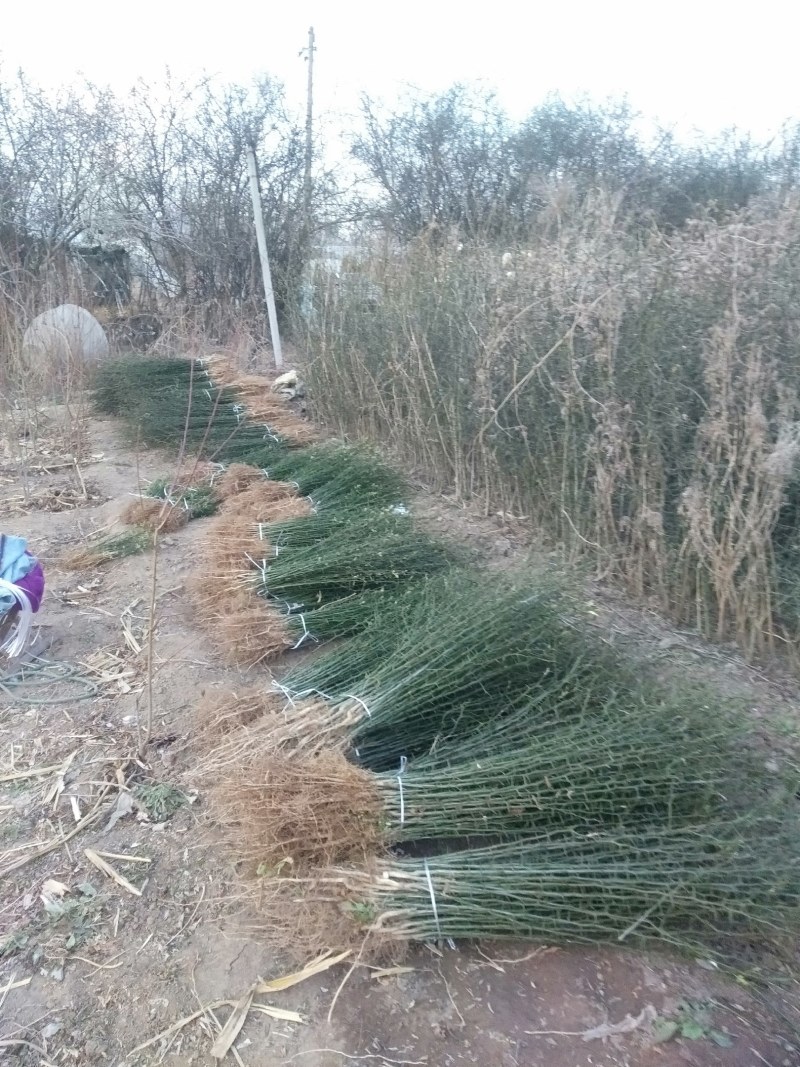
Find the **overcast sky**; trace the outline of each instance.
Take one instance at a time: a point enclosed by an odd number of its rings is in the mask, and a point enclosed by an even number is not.
[[[800,5],[789,0],[762,0],[758,5],[679,0],[656,4],[640,0],[577,0],[539,4],[501,0],[483,3],[407,0],[392,4],[354,0],[288,0],[282,3],[209,0],[137,0],[123,4],[112,0],[46,0],[25,4],[5,2],[0,21],[0,60],[7,76],[20,67],[35,81],[52,85],[73,81],[81,73],[94,82],[125,90],[140,76],[157,79],[168,65],[179,78],[205,70],[232,80],[247,80],[254,74],[269,72],[284,81],[291,104],[302,107],[307,69],[299,54],[311,24],[317,33],[316,92],[319,110],[352,116],[361,90],[391,101],[409,86],[438,91],[457,81],[481,81],[495,89],[512,116],[522,117],[551,90],[570,98],[584,92],[597,99],[626,95],[636,109],[686,134],[695,128],[706,133],[733,126],[765,138],[787,118],[800,118],[800,78],[797,73]]]

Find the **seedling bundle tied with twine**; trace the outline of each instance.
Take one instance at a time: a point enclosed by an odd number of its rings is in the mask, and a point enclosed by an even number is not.
[[[738,709],[687,685],[667,691],[595,636],[574,595],[548,572],[476,576],[464,554],[421,532],[407,514],[408,486],[370,450],[334,442],[313,445],[262,381],[240,376],[226,361],[157,361],[109,369],[98,385],[98,402],[127,416],[144,440],[193,448],[218,466],[207,483],[210,520],[196,592],[198,612],[235,663],[249,664],[346,636],[329,650],[301,659],[279,680],[232,693],[209,693],[198,707],[196,738],[200,775],[242,873],[249,875],[267,922],[305,952],[317,940],[389,942],[454,937],[528,937],[552,941],[659,941],[695,950],[790,936],[800,915],[800,845],[793,780],[768,771]]]
[[[314,903],[322,924],[348,919],[354,940],[366,928],[384,940],[476,936],[520,936],[582,941],[659,939],[689,947],[726,937],[739,938],[787,932],[797,914],[800,853],[783,795],[743,739],[743,720],[734,710],[709,712],[708,695],[691,691],[659,695],[650,685],[645,693],[633,671],[576,625],[557,587],[545,579],[534,593],[503,580],[454,573],[427,581],[418,596],[401,602],[361,637],[288,673],[278,695],[255,694],[248,721],[218,731],[205,765],[214,806],[243,869],[258,876],[264,908],[278,908],[286,930],[300,922],[310,937]],[[392,846],[425,843],[426,859],[390,857]],[[737,804],[729,798],[730,782],[739,782]]]

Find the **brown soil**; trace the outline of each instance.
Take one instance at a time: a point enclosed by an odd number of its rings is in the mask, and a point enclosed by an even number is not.
[[[78,665],[98,686],[97,696],[54,705],[20,703],[16,689],[0,699],[0,952],[0,1062],[23,1065],[212,1064],[211,1045],[231,1009],[223,1004],[176,1031],[167,1028],[213,1001],[238,1001],[256,982],[294,970],[266,938],[249,934],[228,912],[239,886],[209,817],[202,783],[193,789],[195,708],[205,697],[229,688],[247,692],[266,672],[225,667],[186,592],[210,519],[161,537],[154,585],[152,551],[78,574],[58,570],[56,559],[113,523],[144,480],[170,473],[165,456],[128,454],[112,422],[89,424],[89,453],[79,472],[106,502],[61,512],[29,511],[12,515],[13,532],[26,536],[46,566],[49,588],[40,619],[54,662]],[[752,988],[721,976],[708,964],[626,951],[505,944],[461,944],[415,949],[404,963],[410,970],[383,974],[346,962],[290,989],[254,999],[303,1015],[302,1024],[250,1012],[234,1044],[239,1062],[250,1067],[341,1067],[345,1064],[508,1067],[734,1067],[796,1067],[800,1060],[785,1013],[791,1010],[791,985],[785,999],[756,997]],[[713,649],[596,589],[598,615],[606,632],[667,669],[690,669],[747,699],[762,722],[770,759],[780,762],[797,731],[796,691],[787,675],[754,671],[727,649]],[[418,500],[427,521],[480,548],[489,565],[503,566],[528,551],[519,527],[506,517],[482,519],[443,501]],[[655,1044],[650,1016],[675,1017],[682,1002],[690,1002],[702,1034]],[[74,466],[27,465],[24,489],[45,492],[77,482]],[[137,720],[149,714],[147,650],[153,624],[152,739],[144,759],[137,761]],[[0,469],[0,510],[22,491],[22,474],[6,459]],[[103,852],[141,895],[117,883],[89,862],[85,849]],[[640,1026],[584,1040],[586,1031],[642,1014]],[[48,855],[24,863],[33,842],[61,841]],[[64,840],[96,804],[100,818]],[[130,1060],[129,1052],[166,1030],[167,1035]],[[711,1028],[730,1037],[730,1048],[714,1044]]]

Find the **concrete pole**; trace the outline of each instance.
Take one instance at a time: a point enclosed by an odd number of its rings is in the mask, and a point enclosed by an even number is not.
[[[275,367],[279,371],[283,366],[282,349],[277,318],[263,217],[263,213],[255,153],[253,149],[249,148],[247,154],[248,170],[259,254],[261,265],[264,290],[268,312]]]

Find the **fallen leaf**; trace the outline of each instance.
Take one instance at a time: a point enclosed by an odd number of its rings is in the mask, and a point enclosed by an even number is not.
[[[272,1018],[284,1021],[299,1023],[303,1023],[304,1019],[299,1013],[289,1010],[276,1007],[271,1005],[261,1004],[252,1004],[250,1010],[262,1013]]]
[[[139,897],[142,895],[142,891],[130,882],[109,864],[95,851],[87,848],[83,850],[86,857],[95,867],[114,881],[122,888],[133,895]]]
[[[351,954],[349,949],[333,956],[328,952],[305,966],[302,970],[280,978],[259,983],[255,989],[255,993],[270,993],[284,990],[302,982],[315,975],[327,970],[341,962]]]
[[[105,827],[104,832],[109,832],[116,824],[119,820],[133,813],[134,807],[134,799],[131,793],[124,790],[119,792],[114,810],[113,810]]]
[[[221,1032],[212,1046],[210,1053],[215,1059],[221,1059],[225,1057],[242,1028],[249,1012],[255,992],[255,985],[235,1004]]]
[[[69,887],[62,882],[52,879],[47,879],[43,884],[42,889],[42,893],[52,897],[61,897],[70,892]]]

